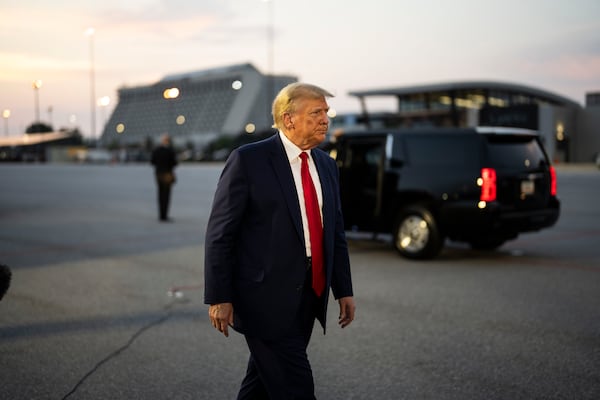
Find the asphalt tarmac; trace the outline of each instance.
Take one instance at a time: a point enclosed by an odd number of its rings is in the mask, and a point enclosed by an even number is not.
[[[245,371],[248,354],[243,337],[235,333],[226,339],[211,327],[203,300],[203,238],[212,198],[222,164],[181,165],[173,194],[172,223],[159,223],[152,171],[148,165],[78,165],[0,164],[0,263],[9,265],[13,273],[11,287],[0,304],[0,399],[234,399]],[[545,231],[526,235],[494,252],[475,252],[460,244],[450,243],[438,259],[423,263],[400,259],[384,236],[372,241],[369,235],[349,234],[358,319],[344,330],[336,326],[337,306],[331,298],[327,336],[316,328],[309,348],[318,399],[334,400],[361,399],[600,399],[600,172],[590,166],[580,168],[559,168],[559,193],[564,207],[558,225]]]

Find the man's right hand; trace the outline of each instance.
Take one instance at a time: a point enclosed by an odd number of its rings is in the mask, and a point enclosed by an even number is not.
[[[220,303],[218,304],[214,304],[209,306],[209,316],[211,323],[217,330],[221,332],[228,338],[228,327],[231,326],[233,327],[233,307],[232,303]]]

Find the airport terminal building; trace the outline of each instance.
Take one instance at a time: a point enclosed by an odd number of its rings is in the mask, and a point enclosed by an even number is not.
[[[249,63],[166,76],[158,82],[144,86],[119,88],[118,93],[118,104],[104,127],[100,141],[103,146],[125,146],[158,143],[158,138],[166,132],[171,135],[176,146],[201,147],[222,135],[234,136],[246,132],[259,132],[272,127],[271,108],[272,101],[276,93],[287,84],[297,81],[297,77],[284,75],[264,75]]]
[[[466,81],[357,91],[351,92],[363,112],[339,115],[332,119],[331,131],[338,128],[444,126],[470,127],[475,126],[506,126],[532,129],[539,132],[549,156],[556,162],[592,162],[600,150],[600,93],[589,93],[584,106],[561,95],[519,84],[494,81]],[[180,74],[168,75],[158,82],[144,86],[120,88],[118,104],[106,124],[100,141],[103,147],[147,146],[158,141],[158,137],[165,132],[171,135],[175,146],[200,149],[219,137],[266,131],[272,126],[271,103],[276,93],[287,84],[298,80],[295,76],[261,74],[252,64],[247,63]],[[395,110],[383,112],[367,108],[371,98],[394,98]]]
[[[350,115],[341,115],[333,121],[333,129],[353,126],[380,128],[385,127],[448,126],[462,127],[485,126],[504,126],[531,129],[539,132],[549,156],[556,162],[592,162],[600,150],[600,93],[591,93],[587,95],[585,106],[557,94],[523,85],[493,81],[469,81],[357,91],[349,93],[357,98],[361,105],[362,113]],[[369,99],[391,97],[395,99],[396,110],[389,112],[379,112],[368,109]]]

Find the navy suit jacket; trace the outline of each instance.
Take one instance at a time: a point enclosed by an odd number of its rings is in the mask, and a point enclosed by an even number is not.
[[[301,298],[306,275],[306,253],[299,200],[289,162],[278,133],[270,138],[241,147],[233,151],[226,163],[217,186],[205,239],[205,304],[232,302],[234,307],[234,329],[239,332],[267,339],[276,338],[285,333],[295,317]],[[326,284],[323,306],[316,316],[325,330],[327,302],[330,287],[336,299],[353,295],[349,260],[340,202],[338,170],[334,160],[321,150],[312,148],[311,154],[317,168],[323,193],[324,261],[326,272]]]

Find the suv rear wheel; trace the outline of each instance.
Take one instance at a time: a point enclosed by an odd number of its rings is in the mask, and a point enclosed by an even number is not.
[[[432,213],[425,207],[421,205],[413,205],[402,210],[399,214],[393,232],[393,242],[396,249],[402,256],[413,259],[426,259],[433,258],[438,255],[442,248],[444,238]]]

